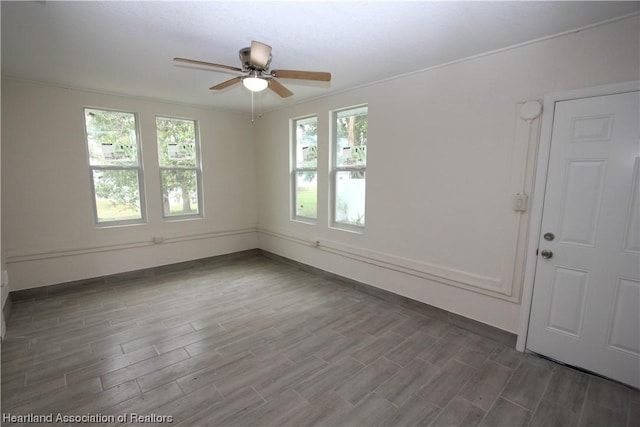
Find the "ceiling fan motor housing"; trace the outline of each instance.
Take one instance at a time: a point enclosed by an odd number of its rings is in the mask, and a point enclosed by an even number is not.
[[[250,65],[250,61],[251,47],[246,47],[239,50],[239,58],[242,65],[242,69],[245,71],[254,70],[266,71],[269,68],[272,56],[270,55],[268,60],[266,66],[261,68]]]

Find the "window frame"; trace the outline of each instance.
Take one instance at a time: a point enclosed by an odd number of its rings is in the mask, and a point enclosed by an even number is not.
[[[365,165],[341,166],[337,165],[338,159],[338,131],[336,123],[338,118],[338,114],[352,110],[357,110],[363,108],[367,108],[367,121],[369,113],[368,104],[364,103],[330,111],[329,118],[331,129],[331,139],[330,143],[331,149],[331,156],[329,176],[330,176],[330,190],[331,194],[330,199],[330,228],[353,232],[361,234],[364,233],[366,222],[362,225],[349,222],[336,221],[337,197],[337,177],[339,172],[362,172],[365,177],[365,219],[366,217],[366,176],[367,162],[365,157]]]
[[[297,185],[298,173],[305,172],[314,172],[316,175],[316,184],[318,181],[318,158],[316,158],[316,167],[297,167],[297,147],[298,143],[297,136],[297,123],[309,119],[316,118],[316,129],[318,125],[318,114],[311,114],[290,119],[290,148],[291,170],[290,174],[291,208],[291,220],[298,221],[310,224],[317,224],[318,218],[318,194],[316,186],[316,217],[310,217],[297,214],[298,198]],[[318,148],[317,132],[316,134],[316,147]]]
[[[89,106],[84,106],[82,110],[85,149],[88,169],[93,213],[94,219],[94,225],[98,227],[110,227],[145,224],[147,223],[146,201],[145,196],[143,159],[141,137],[139,117],[138,113],[119,109]],[[89,135],[86,118],[87,110],[91,110],[118,113],[129,114],[134,117],[136,143],[137,149],[137,166],[112,165],[91,165],[91,154],[89,146]],[[100,221],[98,214],[97,198],[94,175],[94,171],[101,171],[99,170],[107,171],[111,170],[126,171],[136,171],[138,179],[138,189],[140,208],[140,218],[119,220]]]
[[[176,221],[190,219],[198,219],[204,217],[204,210],[202,184],[202,170],[200,140],[200,128],[198,120],[191,118],[179,117],[168,115],[163,115],[159,114],[155,116],[156,147],[158,155],[157,160],[160,189],[160,197],[162,217],[163,221]],[[173,166],[162,166],[160,156],[160,146],[158,138],[158,119],[186,121],[193,122],[194,126],[194,131],[195,145],[194,149],[195,155],[195,167]],[[165,215],[163,196],[164,192],[163,183],[163,171],[196,171],[196,192],[198,211],[194,213],[171,215]]]

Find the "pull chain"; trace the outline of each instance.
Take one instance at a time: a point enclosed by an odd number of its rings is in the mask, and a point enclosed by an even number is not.
[[[254,93],[255,92],[251,91],[251,122],[253,125],[254,121]]]

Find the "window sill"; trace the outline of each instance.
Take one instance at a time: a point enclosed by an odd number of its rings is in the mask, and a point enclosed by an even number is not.
[[[309,225],[317,225],[317,219],[307,217],[303,217],[298,216],[291,218],[291,222],[292,221]]]
[[[355,234],[364,234],[365,226],[360,226],[351,224],[341,223],[339,223],[335,222],[331,224],[329,228],[332,229],[336,230],[343,231]]]
[[[127,227],[132,226],[146,225],[147,223],[146,219],[139,220],[116,221],[94,222],[95,227],[100,229],[115,228]]]
[[[198,220],[203,219],[203,215],[199,214],[195,214],[193,215],[189,215],[163,216],[162,220],[165,222],[174,222],[187,221]]]

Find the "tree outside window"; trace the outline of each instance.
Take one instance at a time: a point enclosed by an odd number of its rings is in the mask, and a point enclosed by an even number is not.
[[[159,162],[161,181],[163,213],[164,217],[197,216],[201,214],[201,174],[196,122],[192,120],[163,117],[156,117],[156,124]]]
[[[317,117],[308,117],[306,118],[292,120],[293,126],[293,135],[294,139],[293,144],[293,174],[292,179],[294,191],[293,198],[293,212],[294,218],[308,219],[317,220]]]
[[[333,219],[335,224],[343,224],[349,226],[363,227],[365,223],[366,164],[367,150],[368,106],[363,106],[344,110],[333,112],[334,123],[333,152],[333,180],[334,206]]]
[[[94,203],[95,220],[97,224],[119,224],[140,222],[144,221],[142,173],[140,153],[140,146],[137,129],[136,117],[133,113],[85,108],[85,126]]]

